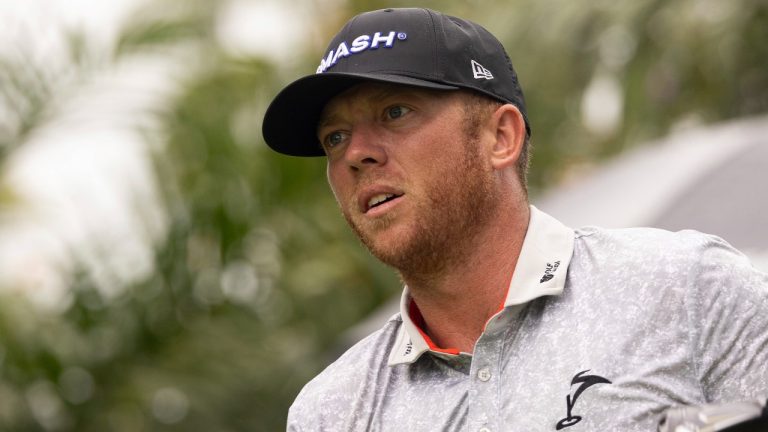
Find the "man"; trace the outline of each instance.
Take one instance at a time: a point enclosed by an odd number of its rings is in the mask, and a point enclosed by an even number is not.
[[[654,431],[663,411],[677,405],[765,399],[768,382],[768,278],[722,240],[693,232],[673,233],[649,229],[607,230],[595,228],[572,230],[528,204],[525,178],[530,130],[520,83],[500,42],[479,25],[427,9],[387,9],[357,15],[333,38],[315,74],[294,81],[275,98],[265,115],[263,131],[266,142],[277,152],[298,156],[326,156],[328,180],[345,218],[372,254],[398,271],[405,283],[400,313],[343,355],[303,389],[289,412],[289,431]]]

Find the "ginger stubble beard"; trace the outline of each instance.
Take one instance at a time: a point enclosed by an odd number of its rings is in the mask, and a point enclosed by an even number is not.
[[[389,247],[378,247],[373,236],[365,233],[342,208],[344,218],[370,253],[384,263],[398,270],[403,279],[431,280],[450,268],[454,268],[466,260],[467,251],[477,246],[478,234],[495,212],[499,204],[498,189],[494,187],[492,168],[483,164],[477,142],[478,126],[475,119],[466,119],[464,126],[464,150],[454,164],[444,166],[439,174],[433,176],[426,192],[428,203],[419,203],[414,220],[399,223],[409,223],[410,227],[402,238]],[[385,215],[375,223],[385,226],[395,222]]]

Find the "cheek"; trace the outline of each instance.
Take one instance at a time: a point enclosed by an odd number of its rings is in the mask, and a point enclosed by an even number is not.
[[[339,204],[343,203],[344,191],[343,187],[344,183],[342,178],[344,177],[338,172],[338,167],[336,167],[332,164],[329,163],[326,170],[327,180],[330,188],[336,200]]]
[[[328,164],[326,170],[326,175],[328,184],[330,188],[337,200],[338,201],[337,189],[335,185],[334,175],[331,164]]]
[[[444,175],[456,176],[462,174],[459,172],[452,171],[458,162],[465,159],[468,146],[467,139],[461,131],[454,127],[448,127],[443,132],[448,132],[437,134],[429,139],[422,140],[422,144],[429,143],[428,146],[422,146],[418,160],[425,164],[425,168],[432,171],[436,171]]]

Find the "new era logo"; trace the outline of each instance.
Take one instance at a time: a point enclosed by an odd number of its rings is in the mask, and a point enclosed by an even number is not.
[[[490,80],[494,78],[491,72],[487,69],[477,62],[471,59],[471,64],[473,72],[474,79],[481,79],[481,78]]]

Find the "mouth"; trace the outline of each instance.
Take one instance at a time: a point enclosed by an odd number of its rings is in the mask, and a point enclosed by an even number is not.
[[[363,208],[363,213],[367,213],[374,209],[383,207],[387,204],[396,200],[403,196],[403,194],[393,193],[378,193],[368,198],[365,202]]]

